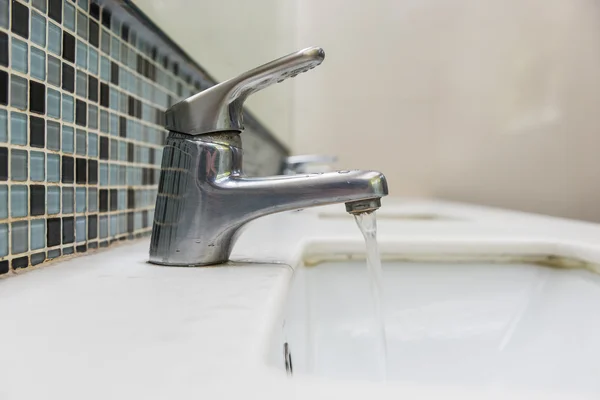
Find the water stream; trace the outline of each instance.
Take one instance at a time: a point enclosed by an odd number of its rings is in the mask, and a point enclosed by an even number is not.
[[[387,344],[383,310],[383,289],[381,261],[377,241],[377,235],[376,212],[355,214],[355,220],[365,239],[367,255],[367,268],[369,273],[371,290],[374,306],[374,311],[376,326],[376,334],[379,338],[378,343],[379,360],[382,379],[387,380]]]

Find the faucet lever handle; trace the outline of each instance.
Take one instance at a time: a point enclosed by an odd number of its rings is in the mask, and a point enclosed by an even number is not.
[[[194,135],[226,131],[240,131],[244,129],[242,120],[243,104],[248,96],[273,84],[307,71],[321,64],[325,56],[323,49],[316,47],[311,47],[288,55],[253,69],[192,96],[174,105],[165,112],[166,128],[172,131]]]

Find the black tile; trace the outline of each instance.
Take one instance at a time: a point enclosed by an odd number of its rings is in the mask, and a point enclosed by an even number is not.
[[[110,29],[111,25],[111,13],[110,9],[106,8],[103,8],[102,13],[102,25]]]
[[[26,6],[15,0],[12,0],[12,18],[11,22],[12,32],[23,37],[27,39],[29,38],[29,10]]]
[[[0,181],[7,181],[8,179],[8,148],[6,147],[0,147]]]
[[[98,80],[97,78],[92,76],[93,75],[89,75],[88,80],[88,98],[89,100],[94,102],[98,102]]]
[[[127,122],[125,117],[121,116],[119,118],[119,136],[122,137],[126,137],[127,135]]]
[[[0,65],[3,66],[7,67],[8,65],[9,60],[8,45],[8,35],[4,32],[0,32]]]
[[[105,82],[100,82],[100,105],[101,105],[105,107],[109,107],[109,89],[108,84],[104,83]]]
[[[63,0],[48,0],[48,16],[56,21],[60,23],[62,23],[62,6]]]
[[[100,137],[100,159],[107,160],[109,159],[109,139],[106,137]]]
[[[137,54],[137,64],[136,69],[138,73],[143,74],[144,68],[144,58],[139,54]]]
[[[46,212],[46,193],[44,185],[30,185],[30,215],[35,216],[40,215],[44,215]]]
[[[143,228],[147,228],[149,225],[148,216],[148,212],[147,210],[143,210],[142,213],[142,224]]]
[[[50,247],[55,246],[61,244],[61,218],[52,218],[47,220],[47,246]]]
[[[128,143],[127,157],[127,161],[130,162],[134,162],[134,144],[132,143]]]
[[[128,214],[127,212],[127,232],[128,232],[132,233],[134,230],[134,214],[133,212],[129,212]]]
[[[79,253],[83,253],[87,251],[87,247],[84,243],[83,245],[80,245],[76,247],[76,252]]]
[[[157,60],[157,56],[158,54],[157,49],[156,47],[152,47],[151,52],[151,54],[152,60],[156,61]]]
[[[65,31],[63,31],[63,58],[69,61],[74,63],[75,61],[75,40],[74,36]]]
[[[172,70],[175,75],[178,75],[179,71],[179,67],[178,63],[173,63],[172,66]]]
[[[29,106],[31,112],[42,114],[45,114],[46,88],[44,84],[31,80],[30,79],[29,92]]]
[[[12,265],[13,269],[18,269],[25,268],[29,266],[29,257],[27,256],[22,257],[16,258],[12,260]]]
[[[97,238],[98,231],[97,228],[97,215],[89,215],[88,218],[87,222],[88,228],[88,234],[87,238],[89,239],[93,239]]]
[[[45,145],[45,119],[31,115],[30,118],[30,146],[35,147],[43,148]]]
[[[98,161],[96,160],[90,160],[92,159],[88,160],[88,183],[91,184],[97,184],[98,182]]]
[[[91,45],[97,48],[99,47],[99,27],[98,23],[90,19],[89,18],[88,26],[89,24],[88,40]]]
[[[96,19],[99,20],[100,16],[100,8],[98,4],[94,2],[91,2],[89,6],[89,11],[91,16]]]
[[[99,210],[100,212],[104,212],[108,211],[108,189],[101,189],[99,192]]]
[[[167,56],[164,56],[162,59],[162,64],[165,69],[168,69],[169,61]]]
[[[123,24],[121,28],[121,36],[123,40],[127,42],[129,39],[129,27],[127,24]]]
[[[87,164],[86,159],[82,158],[76,158],[76,183],[79,184],[86,184],[87,182]]]
[[[199,91],[203,90],[201,88],[201,83],[198,81],[197,80],[194,84],[194,87],[197,88],[195,89]]]
[[[77,99],[76,102],[76,123],[77,125],[86,126],[87,124],[87,103],[81,100]]]
[[[87,244],[89,249],[97,249],[98,247],[98,243],[96,242],[88,242],[88,244]]]
[[[74,217],[63,217],[62,220],[62,243],[65,244],[73,243],[74,241]]]
[[[142,117],[142,105],[141,100],[137,99],[136,98],[135,105],[135,115],[136,117],[141,119]]]
[[[117,189],[110,189],[110,211],[114,211],[117,210],[118,206],[117,201],[118,203],[118,193]]]
[[[128,114],[131,116],[135,116],[135,100],[132,96],[128,96]]]
[[[2,260],[4,261],[0,261],[0,275],[5,274],[9,272],[9,265],[8,260]]]
[[[135,207],[135,190],[132,188],[128,188],[127,191],[127,208],[130,209],[134,209]]]
[[[73,157],[66,156],[62,156],[62,166],[61,170],[62,174],[62,183],[73,183],[74,181],[74,161]]]
[[[110,78],[112,83],[116,85],[120,84],[119,83],[119,69],[118,65],[114,62],[111,62],[111,69]]]
[[[0,71],[0,104],[3,105],[7,105],[8,103],[8,75],[7,71],[1,70]]]
[[[67,91],[73,93],[75,88],[75,81],[74,83],[75,76],[74,67],[71,66],[64,62],[62,64],[62,88]]]
[[[155,149],[150,148],[149,151],[149,162],[150,164],[154,164],[155,162]]]

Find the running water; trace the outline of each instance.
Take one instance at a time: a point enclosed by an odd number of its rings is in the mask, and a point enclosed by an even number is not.
[[[374,310],[376,325],[376,333],[379,337],[380,367],[383,380],[387,380],[387,345],[383,311],[383,305],[382,270],[380,257],[377,240],[377,228],[375,212],[355,214],[355,220],[365,239],[367,254],[367,268],[369,273],[371,290],[374,304]]]

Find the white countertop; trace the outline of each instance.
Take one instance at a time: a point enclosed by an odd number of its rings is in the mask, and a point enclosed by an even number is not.
[[[269,216],[252,222],[241,236],[228,265],[203,268],[164,267],[148,264],[148,239],[142,240],[57,263],[18,276],[0,280],[0,399],[76,399],[278,398],[425,398],[441,396],[452,398],[505,398],[508,392],[461,387],[425,387],[408,384],[328,381],[309,377],[287,378],[283,371],[267,366],[266,355],[273,324],[280,312],[292,272],[309,243],[330,242],[362,243],[361,236],[352,219],[331,217],[345,214],[341,205]],[[416,246],[484,243],[497,246],[539,248],[541,252],[578,257],[600,262],[600,225],[450,203],[429,201],[404,201],[384,199],[378,223],[380,242]],[[456,220],[407,220],[384,217],[389,214],[410,212],[448,216]],[[511,398],[565,398],[556,393],[511,393]],[[318,217],[326,211],[330,218]]]

